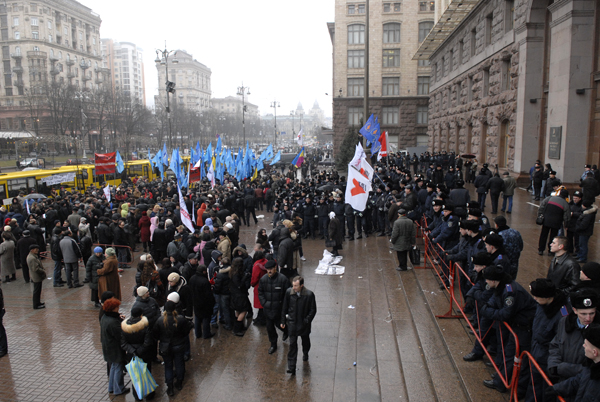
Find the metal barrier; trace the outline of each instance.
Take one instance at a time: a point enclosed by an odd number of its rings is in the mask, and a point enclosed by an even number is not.
[[[130,269],[131,265],[132,262],[133,263],[134,258],[134,254],[133,249],[129,246],[121,245],[103,244],[99,243],[95,243],[91,246],[95,247],[96,246],[100,246],[106,248],[110,247],[113,248],[124,248],[128,249],[131,254],[131,263],[125,263],[127,266],[128,264]]]
[[[553,384],[533,356],[527,351],[523,351],[519,357],[519,362],[518,367],[515,363],[515,370],[518,370],[517,379],[519,376],[522,362],[525,358],[529,359],[530,367],[533,365],[536,369],[541,377],[547,385],[552,386]],[[535,401],[542,401],[542,399],[538,399],[538,396],[536,395],[535,386],[533,375],[533,371],[530,369],[531,384],[533,388],[533,395]],[[514,389],[514,393],[515,394],[511,393],[511,401],[517,401],[516,386]],[[557,396],[558,400],[562,402],[565,402],[564,398],[560,396]],[[514,394],[514,399],[512,398]]]

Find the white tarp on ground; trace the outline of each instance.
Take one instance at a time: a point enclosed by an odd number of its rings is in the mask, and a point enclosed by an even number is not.
[[[315,273],[319,275],[343,275],[345,272],[345,267],[338,265],[344,257],[340,256],[334,257],[332,253],[327,250],[324,250],[323,259],[319,261],[318,267],[315,269]]]
[[[75,172],[71,172],[69,173],[57,174],[50,176],[45,177],[41,179],[42,182],[47,184],[48,185],[53,185],[74,181],[75,176]]]

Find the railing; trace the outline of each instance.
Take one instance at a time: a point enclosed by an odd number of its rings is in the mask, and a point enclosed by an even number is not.
[[[504,370],[500,369],[484,344],[487,335],[494,327],[494,321],[490,325],[488,329],[484,334],[480,324],[476,330],[464,310],[464,301],[458,300],[463,298],[463,289],[461,289],[461,276],[465,278],[464,283],[473,286],[473,282],[460,264],[446,261],[443,254],[444,250],[439,245],[433,244],[425,232],[426,222],[424,217],[418,225],[417,237],[421,237],[424,244],[424,255],[423,264],[413,268],[420,269],[433,269],[443,284],[443,288],[449,292],[449,311],[442,315],[436,315],[437,318],[453,318],[464,319],[475,336],[475,340],[481,344],[483,352],[492,364],[496,374],[510,394],[510,401],[518,402],[518,385],[522,366],[526,359],[529,363],[530,368],[531,386],[533,390],[534,400],[542,400],[542,395],[536,395],[536,385],[533,373],[532,365],[546,385],[552,386],[553,384],[539,364],[528,351],[521,351],[518,337],[509,324],[502,322],[497,323],[507,330],[508,336],[513,338],[515,343],[514,363],[511,375],[508,379],[508,373],[504,345],[509,341],[504,339],[503,331],[498,331],[503,351],[496,351],[502,354]],[[475,302],[475,314],[478,324],[480,321],[479,310]],[[457,297],[454,282],[458,278],[458,299]],[[564,402],[563,398],[558,396],[559,401]],[[456,309],[461,314],[454,314]]]

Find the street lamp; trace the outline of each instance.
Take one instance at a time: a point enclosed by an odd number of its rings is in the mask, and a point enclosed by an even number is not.
[[[238,96],[242,96],[242,100],[243,106],[242,110],[243,120],[242,118],[243,126],[243,144],[244,146],[246,142],[245,129],[245,110],[246,112],[245,97],[246,95],[250,95],[250,91],[249,87],[244,87],[242,82],[242,86],[238,87],[237,90],[237,94]]]
[[[276,147],[277,143],[277,128],[276,115],[277,117],[276,111],[279,106],[280,108],[280,106],[279,102],[275,101],[273,101],[270,106],[271,107],[274,109],[274,144]]]
[[[173,53],[172,63],[176,65],[179,61],[175,58],[177,51],[169,50],[166,49],[166,40],[165,42],[165,50],[160,50],[156,49],[156,56],[155,63],[160,63],[161,65],[165,65],[166,73],[166,79],[165,86],[167,102],[166,110],[168,119],[169,131],[169,145],[171,149],[173,148],[172,137],[171,115],[170,112],[170,100],[169,93],[175,93],[175,83],[170,81],[169,82],[168,66],[168,62],[169,56]]]

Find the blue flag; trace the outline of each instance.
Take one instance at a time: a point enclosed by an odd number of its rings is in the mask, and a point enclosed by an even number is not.
[[[281,151],[278,151],[278,152],[273,159],[270,164],[271,165],[273,165],[280,161],[281,155]]]
[[[217,144],[215,150],[215,154],[220,154],[221,152],[222,143],[221,136],[219,136],[217,142]]]
[[[124,170],[124,164],[122,159],[118,150],[117,149],[116,158],[116,168],[118,173],[122,173]]]
[[[168,159],[168,153],[166,145],[166,143],[165,142],[163,147],[162,154],[162,164],[166,166],[170,165],[169,164]]]

